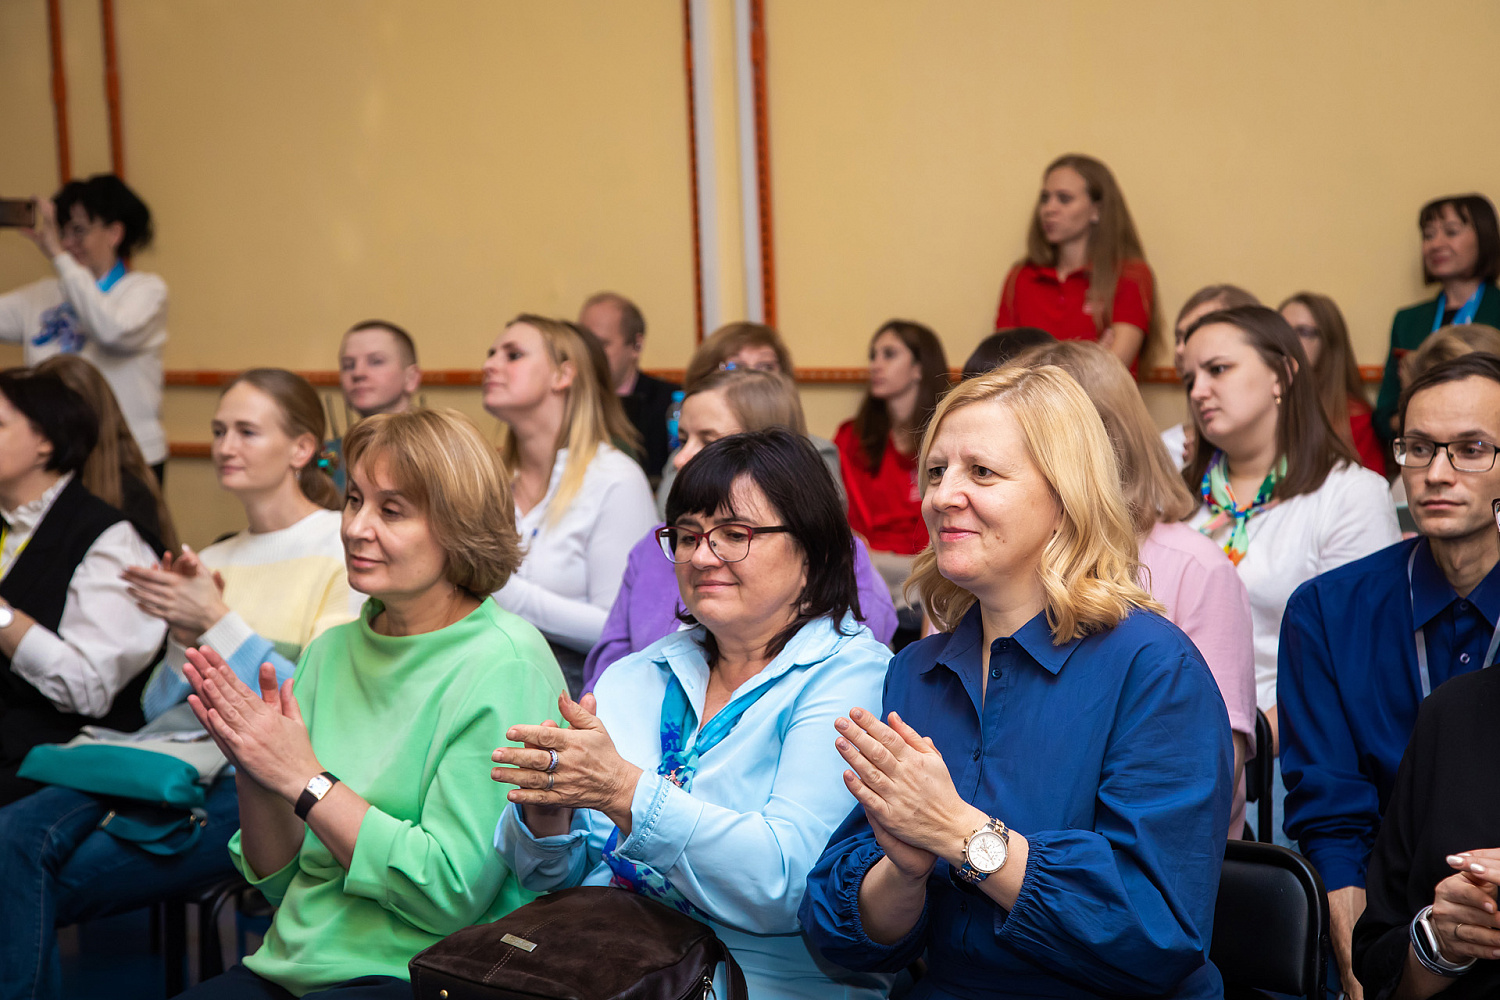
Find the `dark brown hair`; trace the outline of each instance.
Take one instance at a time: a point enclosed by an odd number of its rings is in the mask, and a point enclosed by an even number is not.
[[[1451,208],[1456,215],[1475,230],[1478,255],[1472,276],[1491,283],[1500,278],[1500,226],[1497,222],[1496,208],[1486,196],[1476,193],[1448,196],[1429,201],[1419,212],[1419,230],[1424,230],[1431,223],[1439,220],[1445,208]],[[1438,280],[1428,271],[1424,261],[1423,270],[1424,282],[1430,284]]]
[[[1187,299],[1181,307],[1174,322],[1174,337],[1176,328],[1187,315],[1204,305],[1215,302],[1219,304],[1220,309],[1229,309],[1244,306],[1257,306],[1262,304],[1254,294],[1236,285],[1224,283],[1205,286],[1197,291]]]
[[[1281,313],[1289,304],[1298,303],[1310,311],[1322,345],[1322,350],[1313,371],[1319,397],[1335,433],[1352,448],[1353,439],[1349,419],[1352,405],[1369,407],[1364,401],[1364,390],[1344,318],[1336,303],[1329,296],[1303,291],[1288,297],[1276,310]]]
[[[332,480],[319,464],[319,455],[325,439],[326,423],[320,397],[308,381],[295,373],[280,368],[255,368],[242,373],[223,389],[225,393],[242,382],[258,389],[276,402],[280,411],[282,430],[294,439],[305,434],[314,436],[315,446],[312,457],[298,472],[298,484],[307,499],[327,509],[336,510],[342,506],[342,497]]]
[[[1278,456],[1286,458],[1287,472],[1272,494],[1275,499],[1283,500],[1318,490],[1331,470],[1341,463],[1358,464],[1356,453],[1334,431],[1318,397],[1314,378],[1302,376],[1311,369],[1298,337],[1280,313],[1263,306],[1245,306],[1208,313],[1187,330],[1185,341],[1207,325],[1228,324],[1238,329],[1275,376],[1283,396],[1277,420],[1276,441]],[[1183,471],[1184,483],[1197,496],[1203,475],[1217,448],[1200,432],[1194,452]]]
[[[976,347],[965,362],[961,378],[966,380],[988,372],[1034,348],[1052,344],[1057,340],[1052,334],[1035,327],[1016,327],[996,331],[982,340]]]
[[[941,342],[931,329],[921,324],[906,320],[889,320],[877,330],[870,342],[872,357],[874,343],[883,334],[889,332],[896,336],[911,353],[921,368],[921,379],[909,427],[893,427],[887,401],[874,398],[868,388],[852,421],[871,473],[878,471],[890,437],[895,433],[906,436],[907,451],[914,453],[927,422],[950,383],[947,362]]]
[[[697,381],[715,371],[732,356],[747,347],[758,346],[768,347],[774,351],[782,374],[795,380],[795,373],[790,353],[779,333],[772,327],[762,324],[742,321],[727,324],[717,329],[694,351],[685,373],[684,388],[692,391]]]
[[[1500,357],[1486,352],[1474,351],[1445,360],[1426,368],[1414,377],[1401,393],[1398,402],[1398,434],[1404,434],[1406,416],[1411,399],[1417,394],[1427,389],[1473,377],[1485,378],[1500,385]]]

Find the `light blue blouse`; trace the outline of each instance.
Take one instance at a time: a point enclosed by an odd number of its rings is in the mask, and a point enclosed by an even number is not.
[[[597,683],[598,714],[622,756],[644,770],[632,802],[632,832],[616,849],[622,856],[654,868],[703,913],[744,970],[752,997],[883,997],[891,977],[853,973],[818,958],[803,937],[797,915],[808,874],[835,828],[855,804],[841,777],[846,766],[834,747],[833,721],[856,705],[877,711],[891,651],[851,617],[839,629],[826,617],[805,625],[763,671],[735,691],[730,704],[760,688],[771,686],[721,742],[702,756],[690,794],[655,773],[661,759],[660,718],[669,671],[679,679],[700,723],[710,674],[700,643],[702,628],[674,633],[614,664]],[[533,838],[513,806],[506,809],[496,829],[495,846],[527,890],[545,892],[580,885],[607,885],[612,873],[600,856],[614,825],[600,812],[577,810],[569,835]]]

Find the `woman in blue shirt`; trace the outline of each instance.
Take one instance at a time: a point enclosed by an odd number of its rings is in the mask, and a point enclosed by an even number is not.
[[[828,468],[803,436],[774,428],[716,440],[682,468],[668,497],[667,526],[658,531],[664,558],[673,561],[689,627],[616,662],[600,679],[581,705],[561,698],[561,713],[572,729],[517,725],[507,737],[527,747],[497,750],[494,778],[517,786],[496,831],[496,847],[529,891],[550,891],[583,884],[620,886],[656,898],[710,924],[743,968],[753,997],[883,997],[889,979],[832,968],[813,953],[800,932],[797,915],[810,867],[854,801],[839,779],[844,764],[826,734],[848,704],[877,702],[890,654],[860,622],[850,529]]]
[[[912,996],[1221,997],[1223,985],[1207,954],[1231,796],[1232,743],[1226,708],[1197,650],[1137,584],[1137,544],[1109,442],[1091,401],[1059,367],[1005,368],[960,384],[938,407],[922,446],[923,511],[933,542],[917,561],[911,584],[941,632],[904,649],[892,663],[883,694],[888,726],[861,705],[836,722],[847,786],[860,804],[837,831],[810,876],[803,925],[826,958],[857,969],[894,971],[926,952],[930,969]]]

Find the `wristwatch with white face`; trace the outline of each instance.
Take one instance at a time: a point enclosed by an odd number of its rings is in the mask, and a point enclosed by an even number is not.
[[[325,771],[312,777],[308,782],[294,807],[294,812],[298,818],[306,821],[308,813],[317,803],[321,801],[339,780],[329,772]]]
[[[0,629],[8,627],[15,621],[15,613],[13,608],[6,602],[0,600]]]
[[[1008,857],[1008,830],[1003,822],[992,817],[987,823],[968,837],[964,845],[964,863],[957,870],[957,874],[969,882],[977,884],[1004,867]]]

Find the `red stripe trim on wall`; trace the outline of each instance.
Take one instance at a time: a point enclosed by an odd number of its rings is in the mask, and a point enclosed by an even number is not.
[[[65,183],[72,178],[70,139],[67,109],[67,91],[64,58],[60,0],[47,0],[48,31],[51,72],[51,90],[53,103],[59,176],[61,183]]]

